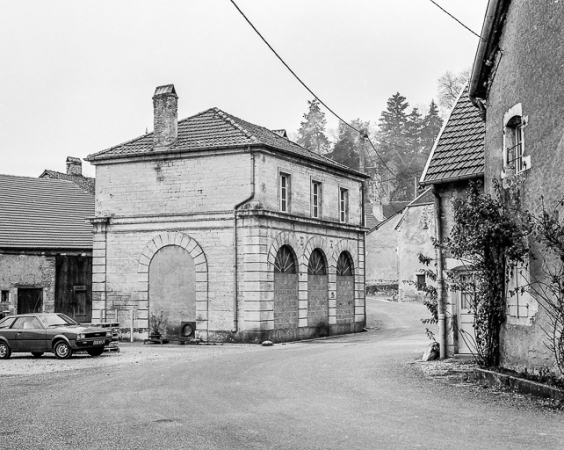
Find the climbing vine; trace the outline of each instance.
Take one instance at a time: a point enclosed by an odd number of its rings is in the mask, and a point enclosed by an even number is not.
[[[454,202],[454,225],[444,245],[450,254],[464,263],[471,275],[461,279],[452,279],[454,288],[469,293],[469,308],[474,317],[475,345],[478,362],[481,366],[494,366],[499,364],[500,332],[506,316],[506,287],[509,274],[517,264],[523,264],[529,254],[527,238],[531,231],[530,220],[527,213],[521,213],[518,192],[514,190],[504,191],[495,179],[493,183],[495,197],[483,192],[479,183],[471,183],[465,197],[457,198]]]
[[[529,288],[535,295],[548,315],[549,319],[549,327],[544,330],[548,338],[546,345],[553,355],[558,369],[564,376],[564,225],[560,219],[560,211],[564,205],[564,199],[560,201],[552,211],[548,211],[545,206],[544,199],[541,198],[541,212],[539,216],[531,216],[534,226],[533,230],[535,239],[541,246],[540,257],[542,279],[532,279]]]

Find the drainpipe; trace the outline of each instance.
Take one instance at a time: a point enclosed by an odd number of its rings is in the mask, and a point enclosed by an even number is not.
[[[483,113],[485,108],[483,102],[477,98],[477,92],[480,88],[479,84],[481,76],[482,69],[488,48],[489,43],[489,39],[491,35],[498,9],[505,2],[502,0],[489,0],[481,32],[481,37],[476,54],[469,83],[469,97],[472,103]]]
[[[440,246],[435,246],[435,253],[437,264],[437,291],[438,313],[439,338],[440,354],[440,359],[445,359],[447,356],[446,348],[447,346],[445,316],[444,288],[443,271],[443,254]],[[439,194],[435,185],[432,185],[432,191],[434,198],[435,232],[436,241],[440,244],[442,241],[442,233],[440,207],[441,205]]]
[[[237,262],[238,258],[237,235],[237,211],[240,206],[254,198],[255,194],[255,153],[249,148],[248,150],[251,156],[251,175],[250,179],[251,187],[251,193],[247,198],[235,205],[233,209],[234,215],[234,242],[233,246],[234,250],[234,258],[233,262],[234,276],[234,284],[233,288],[234,298],[234,326],[232,332],[237,333],[239,329],[238,318],[238,266]]]

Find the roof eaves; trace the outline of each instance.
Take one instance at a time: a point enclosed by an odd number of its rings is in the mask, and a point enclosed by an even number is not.
[[[434,143],[425,166],[419,182],[421,186],[425,186],[425,178],[427,174],[429,167],[439,143],[446,128],[456,107],[468,84],[467,82],[462,88],[459,93],[456,100],[453,105],[446,120],[444,121],[441,129]]]

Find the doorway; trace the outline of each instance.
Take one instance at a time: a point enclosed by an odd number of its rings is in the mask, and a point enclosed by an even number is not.
[[[22,314],[42,312],[43,302],[43,288],[18,288],[18,294],[17,313]]]

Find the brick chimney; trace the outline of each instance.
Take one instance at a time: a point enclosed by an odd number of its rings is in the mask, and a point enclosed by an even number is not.
[[[79,158],[68,156],[66,160],[66,173],[69,175],[82,175],[82,163],[80,158]]]
[[[172,144],[177,138],[177,125],[178,121],[177,114],[178,97],[173,84],[161,86],[156,88],[153,98],[154,112],[154,135],[153,140],[155,148],[166,147]]]

